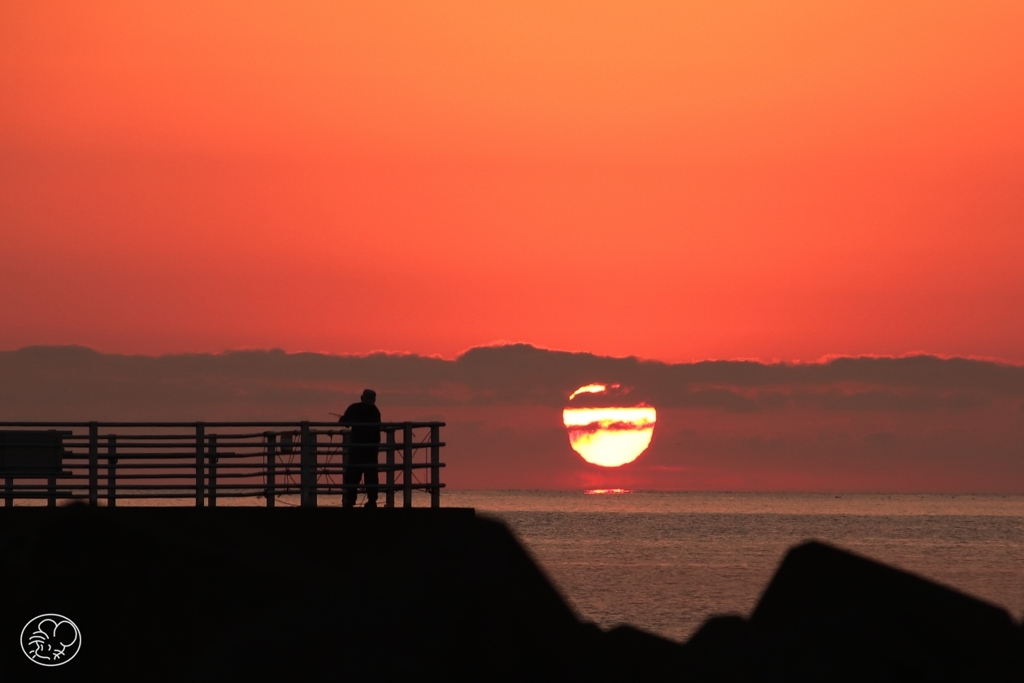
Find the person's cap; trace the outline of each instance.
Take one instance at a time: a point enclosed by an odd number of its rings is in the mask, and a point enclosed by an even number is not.
[[[364,398],[375,398],[377,393],[373,390],[368,388],[363,391],[361,396]]]

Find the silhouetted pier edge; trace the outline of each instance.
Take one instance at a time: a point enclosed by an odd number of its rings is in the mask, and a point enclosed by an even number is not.
[[[65,507],[17,507],[0,510],[0,581],[6,589],[0,619],[0,667],[6,680],[32,680],[42,672],[19,651],[18,634],[28,620],[47,611],[66,615],[80,627],[84,645],[73,662],[46,672],[48,679],[87,680],[301,680],[316,675],[358,680],[576,680],[587,681],[834,680],[1021,681],[1024,633],[1006,611],[906,573],[816,542],[790,550],[750,617],[727,616],[710,619],[685,645],[625,626],[606,631],[580,621],[507,528],[466,508],[375,509],[305,508],[103,508],[78,504]]]

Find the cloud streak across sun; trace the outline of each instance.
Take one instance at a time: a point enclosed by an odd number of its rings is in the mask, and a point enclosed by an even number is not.
[[[571,447],[587,462],[602,467],[618,467],[635,461],[650,445],[657,418],[656,409],[642,404],[638,406],[568,407],[563,410],[563,424],[567,428]],[[570,394],[570,401],[582,394],[604,394],[608,391],[606,385],[588,384]],[[620,385],[611,385],[613,390],[618,389]]]
[[[570,401],[574,399],[579,395],[588,393],[599,394],[606,392],[608,387],[603,384],[588,384],[578,389],[570,394],[569,399]],[[613,388],[617,388],[619,385],[612,385]]]

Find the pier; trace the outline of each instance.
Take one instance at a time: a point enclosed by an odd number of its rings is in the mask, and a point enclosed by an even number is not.
[[[0,423],[0,463],[8,497],[46,499],[47,505],[18,505],[0,513],[0,585],[8,587],[0,617],[0,633],[23,636],[0,638],[0,660],[6,680],[36,680],[41,669],[24,650],[24,628],[42,616],[56,614],[74,622],[82,651],[55,672],[55,680],[122,680],[142,675],[148,680],[283,680],[337,677],[359,680],[583,680],[590,682],[840,680],[1024,681],[1024,628],[1006,610],[893,567],[814,541],[791,548],[750,614],[713,616],[683,644],[621,624],[606,631],[580,618],[512,532],[500,522],[467,508],[439,508],[439,423],[385,423],[383,492],[411,507],[414,492],[428,493],[431,505],[407,510],[348,510],[316,504],[319,495],[340,495],[347,431],[335,423]],[[286,492],[301,499],[293,508],[272,510],[262,505],[218,506],[219,498],[264,496],[272,507]],[[184,507],[116,505],[126,498],[186,498]],[[56,506],[62,498],[91,504]]]
[[[335,496],[339,505],[346,486],[342,479],[347,468],[368,467],[346,463],[347,449],[352,446],[350,429],[333,422],[91,422],[0,422],[0,476],[5,507],[20,499],[43,500],[53,508],[59,500],[85,502],[92,506],[115,507],[120,500],[137,499],[194,501],[195,507],[216,507],[219,500],[231,498],[262,498],[268,508],[281,504],[316,507],[322,496]],[[387,507],[396,507],[396,496],[400,496],[400,507],[413,507],[414,493],[428,494],[430,507],[440,507],[441,476],[440,433],[443,422],[388,422],[379,424],[383,439],[378,447],[381,482],[376,488]]]

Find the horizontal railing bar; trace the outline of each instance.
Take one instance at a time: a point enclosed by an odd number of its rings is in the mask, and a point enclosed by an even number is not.
[[[151,494],[141,493],[124,493],[118,492],[117,499],[176,499],[194,499],[195,494],[194,491],[182,490],[181,493],[153,492]],[[243,496],[226,494],[226,497],[251,497],[255,498],[262,497],[262,493],[255,493]]]
[[[174,470],[195,471],[195,452],[191,457],[191,466],[187,458],[142,458],[117,455],[111,457],[117,458],[116,468],[118,472],[133,469],[145,470],[166,468]],[[68,464],[65,460],[65,468],[75,472],[87,470],[87,463],[80,463]],[[109,466],[106,455],[102,453],[99,457],[99,466],[105,469]],[[254,464],[252,466],[259,466]]]
[[[178,457],[144,457],[118,454],[111,456],[102,453],[98,456],[100,466],[104,468],[109,467],[108,461],[110,457],[116,458],[118,471],[126,469],[181,469],[195,471],[195,452],[190,458]],[[386,463],[373,464],[353,463],[345,464],[339,453],[335,461],[319,459],[314,466],[318,469],[342,469],[346,467],[361,470],[377,468],[382,472],[391,469],[400,470],[404,468],[404,464],[400,462],[390,465]],[[218,455],[216,467],[221,468],[255,468],[266,470],[267,466],[263,455],[224,457]],[[86,470],[88,466],[88,458],[81,458],[71,462],[65,458],[61,467],[64,471],[77,472]],[[294,460],[278,460],[273,463],[275,469],[301,466],[298,458]],[[431,462],[422,460],[410,462],[412,468],[432,467]],[[36,469],[37,475],[41,477],[53,476],[48,469]],[[204,454],[204,458],[208,464],[210,456]],[[4,476],[0,468],[0,480]],[[444,466],[444,462],[437,465]]]
[[[186,442],[195,439],[195,434],[177,435],[149,435],[121,432],[108,434],[99,433],[98,437],[104,441],[110,438],[116,438],[117,443],[132,439],[147,442],[157,441]],[[262,435],[247,436],[206,430],[205,436],[215,435],[224,440],[231,440],[251,445],[263,445],[267,442]],[[362,442],[336,441],[322,438],[317,441],[321,445],[340,444],[366,446],[378,445],[387,446],[385,442],[368,441]],[[91,437],[85,436],[64,436],[62,440],[66,447],[81,447],[88,444]],[[344,434],[311,431],[312,437],[337,436]],[[433,442],[424,438],[420,440],[413,439],[411,443],[419,445],[437,444],[442,442]],[[23,444],[27,447],[40,448],[53,448],[48,444],[43,446],[37,442]],[[403,445],[402,440],[393,442],[397,445]],[[298,440],[289,443],[298,444]],[[23,445],[16,443],[12,445]]]
[[[328,442],[315,444],[319,452],[326,448],[358,447],[363,448],[376,446],[380,452],[389,450],[402,451],[406,444],[396,441],[394,445],[372,442],[368,443]],[[185,448],[183,444],[174,443],[168,444],[131,441],[137,437],[130,435],[124,435],[115,442],[118,448],[136,448],[145,449],[168,448]],[[244,448],[266,450],[267,444],[262,442],[258,443],[243,441],[231,441],[221,435],[207,432],[206,437],[217,436],[218,448]],[[414,451],[429,447],[445,447],[447,442],[418,441],[409,444]],[[65,448],[85,449],[90,445],[86,439],[82,444],[64,444]],[[39,450],[49,450],[53,447],[35,445],[18,447]],[[69,450],[69,455],[76,457],[81,457],[85,454]],[[296,441],[291,447],[297,452],[300,447],[300,442]],[[185,440],[194,442],[196,436],[192,435]],[[101,435],[100,440],[105,447],[108,443]],[[281,452],[278,444],[278,454],[287,454]],[[19,446],[8,442],[8,446],[14,445]]]
[[[134,490],[134,491],[119,493],[118,499],[131,499],[135,500],[154,499],[173,499],[190,500],[194,498],[194,492],[185,490],[173,491],[158,491]],[[265,490],[252,490],[245,492],[233,492],[225,491],[222,496],[218,493],[218,497],[237,499],[245,498],[260,499],[266,499]],[[18,496],[17,499],[30,500],[50,499],[50,496],[43,492],[33,492]],[[88,495],[84,495],[58,496],[54,498],[64,501],[88,501]],[[299,496],[300,490],[297,488],[286,491],[275,491],[275,498],[279,498],[284,495],[291,496]],[[343,490],[338,489],[327,491],[317,491],[318,496],[334,496],[343,495]],[[414,489],[419,492],[424,489]]]
[[[104,440],[111,437],[116,437],[116,441],[119,445],[122,440],[129,438],[147,441],[157,440],[180,441],[186,441],[195,439],[194,429],[191,433],[179,434],[148,434],[118,433],[98,434],[99,437]],[[70,440],[81,441],[87,443],[91,437],[87,434],[79,434],[69,437],[64,437],[65,441]]]
[[[315,490],[321,494],[339,492],[348,489],[365,490],[365,485],[337,483],[333,484],[318,484]],[[175,485],[124,485],[123,490],[132,491],[159,490],[173,490],[190,491],[190,495],[194,496],[194,489],[188,489]],[[268,488],[264,486],[257,486],[253,484],[230,484],[223,486],[223,490],[236,491],[243,490],[252,491],[254,495],[262,495]],[[373,489],[384,493],[389,490],[399,491],[404,489],[404,485],[398,484],[393,485],[381,484]],[[276,493],[280,494],[284,491],[289,490],[299,491],[300,487],[297,483],[287,487],[279,486],[274,487]],[[415,483],[410,486],[413,490],[429,490],[435,486],[427,483]],[[82,487],[65,486],[64,490],[86,490]],[[99,487],[101,493],[106,492],[106,487]],[[218,483],[218,494],[222,487]],[[119,493],[122,488],[119,484],[118,489]],[[439,487],[444,488],[443,484]]]
[[[120,473],[118,477],[118,483],[115,488],[120,487],[122,482],[129,481],[153,481],[174,479],[189,480],[189,476],[176,473],[150,474],[142,474]],[[264,474],[259,472],[226,475],[218,478],[217,488],[232,485],[233,481],[255,479],[265,479]],[[62,488],[80,488],[90,486],[86,483],[80,484],[75,482],[87,482],[89,478],[87,475],[57,478],[55,486]],[[12,483],[11,490],[47,488],[49,483]],[[336,471],[320,473],[321,476],[337,476],[340,481],[342,473]],[[283,473],[284,477],[298,478],[300,470]],[[37,479],[21,478],[17,481],[41,481]],[[107,483],[99,484],[99,489],[107,489]],[[400,490],[403,486],[402,482],[394,485]],[[229,481],[224,482],[218,481],[223,478]],[[387,484],[380,484],[381,488]],[[316,484],[320,486],[329,484]],[[194,489],[194,483],[190,488]]]
[[[119,481],[116,487],[118,493],[122,490],[173,490],[190,491],[194,494],[194,488],[183,484],[123,484]],[[327,483],[319,483],[314,487],[317,491],[328,490],[342,490],[346,488],[366,489],[366,485],[362,484]],[[7,489],[13,492],[46,492],[50,487],[43,485],[30,485],[16,484]],[[267,486],[257,486],[253,484],[237,483],[222,484],[218,483],[217,488],[232,490],[243,489],[264,491]],[[401,483],[394,484],[379,484],[371,488],[380,491],[394,490],[398,491],[407,487]],[[87,490],[89,485],[73,484],[65,484],[52,487],[66,491]],[[436,485],[423,482],[412,482],[409,487],[415,489],[431,489],[437,487],[443,488],[447,486],[442,483]],[[279,491],[285,488],[299,489],[299,483],[278,483],[273,487]],[[101,485],[97,489],[102,493],[107,493],[109,488],[105,485]],[[0,489],[0,498],[3,498],[3,489]]]
[[[127,475],[118,479],[115,489],[130,488],[165,487],[170,486],[195,490],[194,483],[176,475],[168,476],[140,477]],[[261,477],[255,476],[235,477],[222,483],[218,478],[216,489],[238,487],[256,488],[257,487],[266,488],[270,485]],[[70,490],[88,490],[90,486],[85,477],[73,480],[61,482],[51,488]],[[9,489],[13,491],[26,490],[46,490],[52,487],[46,484],[15,484]],[[286,486],[301,486],[298,477],[288,480],[279,480],[274,483],[274,489]],[[381,490],[389,489],[398,490],[404,489],[404,484],[400,481],[390,485],[382,483],[376,486]],[[315,487],[333,487],[343,485],[343,479],[339,476],[336,482],[319,482]],[[424,482],[413,482],[411,486],[433,487],[435,485]],[[105,482],[96,488],[101,491],[108,491],[108,486]],[[358,484],[359,489],[365,488],[365,484]],[[0,487],[0,498],[4,495]],[[164,484],[158,482],[173,482]]]
[[[266,489],[254,487],[248,487],[247,492],[243,494],[235,493],[225,494],[234,497],[265,497]],[[275,487],[275,495],[296,495],[301,491],[297,485],[286,489],[279,487]],[[142,495],[132,495],[132,492],[136,494],[148,491],[148,489],[142,488],[136,488],[132,489],[125,489],[129,492],[123,497],[129,497],[142,498],[147,497]],[[193,490],[181,489],[175,489],[181,492],[179,496],[185,498],[194,499],[195,493]],[[174,489],[160,489],[164,493],[154,492],[158,495],[167,496],[166,490],[176,490]],[[117,497],[122,498],[120,490]]]
[[[132,432],[102,433],[98,435],[101,439],[116,438],[117,443],[130,439],[145,441],[187,441],[196,439],[194,430],[188,433],[180,434],[141,434]],[[251,444],[264,443],[268,433],[272,435],[279,435],[283,432],[271,432],[244,434],[217,432],[212,432],[207,430],[205,435],[215,434],[221,438],[236,440]],[[91,437],[85,433],[71,436],[64,436],[63,441],[74,441],[76,447],[80,443],[88,443]],[[346,432],[312,432],[313,434],[330,436],[337,435],[344,435]]]
[[[182,459],[186,460],[191,458],[194,463],[196,452],[194,449],[189,452],[144,453],[123,452],[119,450],[112,454],[109,454],[101,450],[97,456],[102,461],[110,457],[116,458],[120,461],[131,459],[144,460],[177,460]],[[72,456],[65,456],[64,461],[73,460],[77,461],[82,460],[88,460],[91,456],[88,454],[75,454]]]
[[[52,422],[30,421],[19,422],[9,421],[0,421],[0,428],[7,427],[80,427],[87,428],[95,425],[100,428],[107,427],[129,427],[152,428],[166,427],[194,429],[197,424],[201,424],[207,428],[230,427],[287,427],[297,430],[301,430],[302,421],[280,422],[143,422]],[[401,429],[408,425],[413,429],[437,426],[442,428],[447,424],[443,422],[383,422],[379,423],[360,423],[359,427],[379,427],[383,429]],[[304,423],[311,427],[328,427],[339,428],[339,422],[310,422]]]
[[[98,452],[98,457],[102,459],[110,457],[116,457],[120,459],[135,459],[146,460],[195,458],[195,450],[184,452],[139,452],[118,450],[112,454],[105,451]],[[217,457],[229,459],[263,459],[267,455],[264,451],[245,452],[241,453],[235,452],[221,452],[218,448]],[[64,456],[65,461],[72,460],[77,461],[89,459],[89,454],[76,453]],[[342,452],[326,452],[320,451],[315,454],[325,458],[335,456],[341,457]],[[276,453],[275,456],[280,460],[292,456],[298,457],[299,453],[287,454]]]
[[[118,498],[134,499],[155,498],[171,498],[190,499],[194,497],[194,492],[182,490],[180,493],[156,492],[152,495],[139,495],[128,493],[122,496],[119,494]],[[253,498],[265,498],[265,490],[253,490],[248,493],[225,493],[223,497],[240,498],[250,497]],[[277,497],[284,495],[297,495],[299,491],[297,487],[292,490],[285,492],[279,490],[275,492]],[[76,496],[72,497],[64,497],[63,500],[82,500],[86,498],[85,496]],[[323,491],[317,492],[321,495],[339,494],[341,489],[325,493]]]
[[[195,443],[196,437],[192,435],[185,439],[162,439],[141,440],[135,435],[122,434],[117,435],[115,443],[119,448],[126,447],[149,449],[164,447],[172,450],[189,448]],[[392,448],[398,451],[404,449],[405,445],[401,440],[393,443],[377,442],[356,442],[336,440],[313,439],[310,443],[319,449],[328,449],[354,446],[363,448],[378,447],[382,451]],[[219,433],[206,431],[205,437],[215,436],[219,447],[264,450],[270,444],[265,440],[250,440],[238,439]],[[71,444],[66,437],[61,445],[67,452],[78,452],[90,447],[90,440],[86,438]],[[35,443],[22,445],[6,440],[6,447],[14,446],[27,450],[41,450],[50,451],[57,450],[51,445],[42,445]],[[416,448],[447,445],[445,441],[412,441],[409,445]],[[293,442],[285,442],[283,446],[292,448],[298,453],[301,443],[298,439]],[[100,435],[99,440],[104,447],[109,443],[108,436]],[[281,453],[282,441],[273,442],[277,453]]]
[[[97,456],[101,458],[111,457],[145,459],[150,460],[164,458],[195,458],[196,450],[186,451],[145,452],[125,451],[119,449],[112,454],[102,449]],[[265,457],[266,453],[262,451],[256,451],[248,453],[225,452],[221,453],[218,448],[218,457],[241,457],[250,458]],[[64,457],[66,461],[70,459],[77,460],[89,459],[90,455],[86,453],[75,453]],[[322,453],[322,455],[336,455],[332,453]],[[279,457],[283,454],[275,454]]]
[[[132,464],[127,465],[119,464],[116,471],[119,476],[156,476],[163,472],[171,476],[194,477],[196,469],[184,466]],[[232,472],[228,476],[238,476],[237,471],[251,471],[265,475],[268,470],[257,468],[251,464],[218,464],[213,466],[219,471],[223,470]],[[54,477],[58,480],[64,480],[86,478],[90,476],[87,470],[77,471],[71,470],[71,474],[65,474]],[[275,468],[278,475],[285,473],[297,473],[301,471],[298,463],[291,465],[286,469],[281,467]],[[330,474],[343,472],[341,468],[333,469],[317,469],[318,472]],[[46,475],[34,475],[30,477],[17,477],[22,478],[42,479],[49,477]],[[105,470],[107,466],[101,463],[100,468]],[[4,477],[0,473],[0,480]],[[422,468],[421,464],[416,468]],[[205,469],[211,469],[208,465]]]
[[[354,470],[401,471],[407,466],[400,463],[392,465],[385,464],[337,463],[332,464],[316,463],[316,472],[323,474],[342,473],[347,469]],[[89,476],[84,465],[65,466],[61,473],[50,473],[46,471],[20,471],[11,478],[24,479],[47,479],[52,477],[61,480]],[[128,472],[132,470],[180,470],[186,472],[195,472],[195,465],[172,463],[152,463],[148,462],[126,463],[119,460],[116,466],[118,472]],[[217,469],[232,470],[259,467],[259,471],[266,472],[266,468],[261,467],[256,463],[227,462],[213,464]],[[301,472],[301,465],[297,462],[290,463],[276,463],[275,470],[278,474],[285,472]],[[408,465],[409,469],[425,469],[436,466],[431,463],[415,462]],[[110,466],[101,461],[99,466],[105,469]],[[437,463],[436,467],[446,467],[446,463]],[[5,476],[0,470],[0,480]],[[205,468],[211,468],[210,463]]]
[[[182,446],[177,446],[156,444],[118,443],[117,457],[127,456],[131,451],[126,452],[120,449],[138,449],[145,451],[131,454],[137,457],[186,457],[195,455],[195,450],[171,450]],[[253,457],[266,455],[266,446],[261,444],[222,444],[218,438],[218,448],[231,448],[235,451],[250,449],[246,452],[223,452],[224,457]],[[314,452],[319,455],[326,456],[339,455],[343,453],[343,447],[340,443],[335,446],[328,444],[319,444]],[[411,444],[410,450],[421,451],[429,447],[444,447],[446,442]],[[90,457],[89,453],[84,451],[65,451],[63,457],[70,459],[82,459]],[[399,443],[398,448],[390,449],[383,446],[377,449],[379,453],[386,453],[389,449],[401,454],[405,447]],[[300,449],[296,448],[292,453],[278,451],[274,454],[279,457],[293,455],[297,456]],[[108,456],[103,443],[104,449],[99,455],[103,457]],[[345,446],[364,447],[359,444],[345,444]],[[169,449],[162,452],[153,452],[163,448]]]
[[[185,486],[185,482],[165,483],[153,483],[149,480],[143,479],[130,479],[138,483],[130,483],[118,482],[117,487],[118,493],[121,490],[153,488],[181,488]],[[86,483],[65,483],[53,487],[65,490],[89,490],[90,486]],[[227,484],[223,487],[240,486],[247,488],[266,488],[266,484],[260,481],[252,481]],[[18,490],[46,490],[48,486],[10,486],[14,493]],[[106,484],[96,487],[101,492],[110,493]],[[191,492],[196,493],[196,487],[190,487]],[[0,488],[0,498],[3,498],[3,490]],[[294,484],[287,484],[298,486],[298,481]],[[282,486],[273,486],[277,489]],[[218,489],[222,486],[218,484]]]

